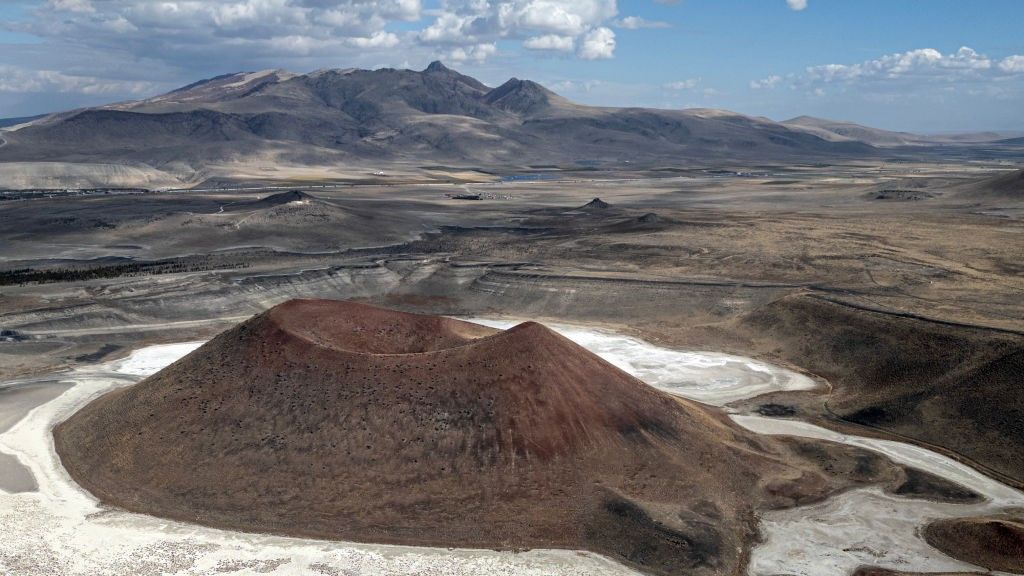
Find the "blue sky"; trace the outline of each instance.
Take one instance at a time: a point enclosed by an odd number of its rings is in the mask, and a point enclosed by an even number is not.
[[[850,120],[884,128],[928,132],[987,130],[1024,131],[1024,0],[660,0],[380,0],[159,0],[3,0],[0,4],[0,117],[20,116],[156,94],[205,77],[234,71],[279,68],[300,72],[327,67],[423,67],[434,58],[494,86],[511,76],[535,79],[574,100],[595,105],[724,108],[779,120],[803,114]]]

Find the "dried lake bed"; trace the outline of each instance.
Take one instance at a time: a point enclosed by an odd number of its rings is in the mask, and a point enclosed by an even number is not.
[[[498,574],[515,575],[568,574],[634,574],[632,570],[593,553],[559,550],[535,550],[519,553],[473,550],[372,545],[299,539],[219,530],[110,509],[79,488],[64,471],[53,448],[51,428],[97,396],[152,374],[198,347],[201,341],[139,348],[124,359],[47,376],[47,395],[37,391],[24,402],[5,404],[8,429],[0,429],[0,452],[17,460],[32,481],[28,486],[22,478],[19,490],[0,490],[0,572],[15,574],[343,574],[347,576],[390,574]],[[976,569],[932,549],[918,535],[918,528],[931,519],[966,516],[1024,506],[1024,495],[941,455],[907,444],[843,435],[794,420],[734,415],[737,423],[759,433],[798,435],[859,446],[962,484],[987,498],[981,504],[944,504],[887,495],[874,488],[852,490],[818,504],[763,514],[760,524],[764,540],[753,552],[749,574],[846,575],[861,563],[914,571]],[[556,330],[653,386],[708,404],[720,405],[769,392],[812,389],[818,384],[804,375],[751,359],[714,353],[671,350],[611,332],[579,326],[553,325]],[[501,329],[515,324],[506,320],[472,319]]]

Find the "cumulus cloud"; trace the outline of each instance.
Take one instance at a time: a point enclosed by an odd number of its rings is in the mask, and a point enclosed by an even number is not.
[[[546,0],[515,1],[498,3],[499,9],[505,11],[505,17],[514,25],[531,29],[546,30],[557,33],[568,34],[580,34],[597,24],[617,14],[616,4],[614,0],[582,0],[568,1]]]
[[[469,16],[460,16],[454,13],[445,12],[438,15],[433,23],[419,33],[419,37],[423,42],[440,44],[447,43],[461,43],[475,38],[476,34],[470,34],[470,28],[473,22],[473,18]]]
[[[599,27],[589,32],[583,36],[577,53],[580,58],[591,60],[596,59],[605,59],[613,57],[614,52],[616,45],[615,35],[613,31],[606,27]]]
[[[75,102],[74,94],[92,94],[98,98],[78,100],[91,102],[137,97],[222,73],[280,67],[300,71],[328,67],[374,67],[397,64],[408,59],[420,62],[452,56],[451,60],[478,62],[497,52],[491,39],[435,48],[420,45],[415,32],[430,23],[421,0],[31,0],[34,7],[0,23],[0,29],[35,37],[37,42],[6,46],[0,53],[2,91],[18,106],[33,99],[14,99],[14,93],[69,94],[52,102]]]
[[[749,83],[750,88],[755,89],[773,89],[782,82],[783,78],[778,75],[769,75],[768,77],[758,80],[754,80]]]
[[[447,0],[437,13],[434,22],[420,33],[420,37],[424,42],[441,43],[462,43],[483,37],[498,38],[516,37],[528,34],[543,33],[577,37],[617,14],[615,2],[606,0],[514,0],[494,2],[483,2],[476,0]]]
[[[226,72],[280,67],[298,71],[327,67],[406,65],[438,58],[456,63],[481,63],[494,57],[505,46],[519,44],[524,51],[548,51],[588,60],[613,58],[616,46],[615,26],[632,29],[663,27],[663,23],[632,16],[620,18],[616,0],[434,0],[426,4],[423,0],[31,0],[35,7],[0,24],[4,30],[36,37],[39,41],[0,51],[3,91],[110,94],[112,99],[165,88]]]
[[[798,11],[804,10],[807,6],[807,0],[786,0],[787,4],[791,10]]]
[[[685,90],[691,90],[695,88],[699,85],[700,81],[701,80],[694,78],[682,80],[668,83],[663,86],[670,90],[680,91]]]
[[[950,82],[972,79],[983,79],[1014,72],[1014,58],[1024,58],[1020,56],[1008,56],[996,66],[990,58],[968,47],[962,47],[954,53],[944,54],[933,48],[924,48],[886,55],[876,59],[854,64],[827,64],[806,68],[806,78],[814,82],[829,83],[883,82],[910,79],[917,81],[933,81]]]
[[[567,52],[572,52],[575,46],[575,39],[570,36],[562,36],[554,34],[527,38],[523,43],[524,47],[531,50],[549,50]]]
[[[670,28],[671,24],[662,21],[650,20],[635,16],[629,16],[617,20],[614,22],[615,26],[625,29],[643,29],[648,28],[652,29],[663,28]]]
[[[400,41],[397,35],[390,32],[378,31],[367,37],[353,37],[346,40],[350,45],[362,48],[390,48],[398,45]]]
[[[1001,60],[998,65],[999,69],[1006,73],[1012,74],[1019,73],[1024,73],[1024,55],[1012,55]]]
[[[57,11],[61,11],[85,13],[92,13],[96,11],[89,0],[48,0],[47,5],[50,8]]]
[[[91,95],[116,94],[120,93],[141,94],[152,92],[157,86],[153,83],[142,81],[128,81],[67,74],[52,70],[32,70],[6,65],[0,65],[0,92],[29,93],[54,92],[63,93],[75,93]]]
[[[336,66],[374,67],[406,60],[450,59],[454,62],[482,62],[497,54],[502,42],[519,42],[526,51],[552,51],[587,59],[612,58],[616,44],[611,28],[619,15],[615,0],[438,0],[427,10],[421,0],[37,0],[37,7],[24,18],[0,23],[3,28],[41,38],[31,64],[11,53],[0,54],[0,65],[56,69],[70,75],[103,77],[104,69],[134,70],[138,78],[155,77],[158,69],[164,79],[192,80],[198,76],[239,70],[284,67],[298,70]],[[621,26],[638,28],[661,25],[635,17],[622,19]],[[92,61],[66,65],[71,55],[89,55]]]
[[[590,93],[605,84],[600,80],[587,80],[583,81],[577,80],[558,80],[544,84],[557,93],[568,93],[572,92],[577,93]]]
[[[387,28],[392,22],[420,20],[424,11],[420,0],[203,0],[49,0],[36,10],[32,20],[8,24],[8,28],[61,42],[72,42],[81,46],[186,64],[201,54],[203,62],[221,58],[234,61],[275,55],[282,51],[287,55],[333,54],[345,47],[363,50],[381,50],[395,47],[402,39]]]
[[[506,39],[521,40],[524,47],[533,50],[554,50],[570,52],[575,46],[579,57],[587,59],[611,57],[615,48],[614,33],[606,26],[617,14],[616,0],[510,0],[498,1],[464,0],[445,0],[435,13],[433,21],[417,34],[419,42],[428,45],[470,46]]]
[[[471,61],[479,63],[484,61],[497,52],[497,48],[495,44],[491,43],[483,43],[470,46],[464,46],[456,47],[450,50],[447,55],[449,60],[456,63]]]
[[[1009,55],[1000,59],[991,57],[965,46],[947,54],[933,48],[923,48],[884,55],[874,59],[848,64],[833,63],[811,66],[798,73],[772,75],[749,82],[750,89],[765,90],[785,85],[813,96],[844,94],[858,96],[868,101],[893,102],[914,97],[938,98],[940,94],[960,94],[1004,99],[1021,97],[1024,93],[1024,55]]]

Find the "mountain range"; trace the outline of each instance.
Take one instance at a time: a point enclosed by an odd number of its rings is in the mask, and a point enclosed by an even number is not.
[[[802,117],[783,122],[714,109],[663,110],[659,109],[595,107],[573,103],[535,82],[513,78],[494,88],[435,62],[422,71],[391,69],[328,69],[300,75],[279,70],[230,74],[207,79],[153,98],[52,114],[9,127],[0,134],[0,175],[16,167],[28,182],[75,173],[88,180],[92,172],[82,172],[81,164],[103,168],[95,178],[155,185],[163,181],[191,183],[257,166],[326,167],[341,165],[375,166],[392,163],[476,166],[573,165],[685,165],[718,163],[819,161],[880,156],[883,146],[919,146],[956,141],[877,130],[852,124]],[[975,139],[995,138],[999,135],[975,135]]]

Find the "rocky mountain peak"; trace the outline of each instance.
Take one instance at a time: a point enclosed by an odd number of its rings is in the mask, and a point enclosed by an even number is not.
[[[451,72],[451,70],[447,67],[439,60],[435,60],[430,63],[424,70],[425,73],[436,73]]]

